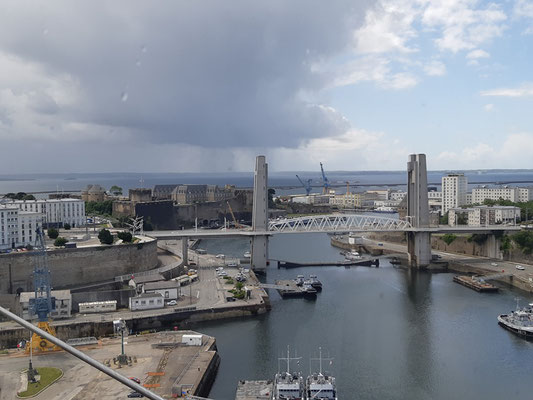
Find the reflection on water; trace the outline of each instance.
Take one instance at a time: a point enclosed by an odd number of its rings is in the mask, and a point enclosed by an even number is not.
[[[216,337],[222,361],[218,376],[210,396],[215,399],[233,399],[238,379],[270,379],[277,372],[278,360],[288,344],[303,358],[300,364],[291,366],[308,374],[310,360],[320,345],[335,360],[326,368],[336,376],[340,399],[437,399],[470,398],[501,399],[512,393],[515,398],[530,398],[533,388],[530,377],[533,372],[533,344],[517,338],[497,325],[496,316],[515,307],[514,297],[522,294],[505,289],[498,294],[480,294],[452,282],[452,274],[434,274],[396,268],[384,261],[379,268],[309,267],[290,270],[271,268],[265,280],[289,279],[298,274],[317,274],[325,286],[315,302],[302,299],[282,300],[275,291],[270,291],[273,308],[270,313],[259,317],[201,324],[195,328]],[[338,260],[339,251],[329,245],[329,236],[322,234],[274,236],[271,241],[271,257],[293,261]],[[201,245],[215,252],[242,254],[249,246],[246,240],[233,240],[221,244],[214,240]]]

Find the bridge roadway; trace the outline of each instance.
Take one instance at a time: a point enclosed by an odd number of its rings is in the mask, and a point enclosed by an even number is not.
[[[164,230],[145,232],[145,235],[162,240],[180,239],[184,237],[192,239],[200,238],[207,239],[212,238],[239,237],[270,236],[274,234],[316,233],[341,233],[352,232],[356,233],[373,232],[428,232],[433,234],[446,233],[461,233],[478,234],[511,231],[509,232],[514,232],[522,230],[519,225],[492,225],[484,227],[456,226],[443,226],[423,228],[416,228],[410,227],[395,229],[387,229],[372,226],[364,227],[339,226],[335,228],[327,229],[310,228],[308,229],[290,229],[262,231],[242,230],[233,229],[229,230],[206,230],[202,229],[178,230]]]

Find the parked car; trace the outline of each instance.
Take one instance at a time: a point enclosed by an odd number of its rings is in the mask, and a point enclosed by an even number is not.
[[[498,264],[493,262],[493,263],[490,264],[493,266],[498,266]]]
[[[172,300],[168,302],[167,305],[171,306],[175,306],[177,305],[177,301],[176,300]]]
[[[237,264],[234,262],[230,262],[226,265],[229,267],[237,267]]]
[[[226,297],[226,300],[229,302],[233,302],[237,300],[233,297]]]
[[[141,382],[139,378],[133,377],[129,377],[129,379],[137,383],[138,384],[142,383]]]
[[[214,257],[219,258],[225,258],[225,255],[223,254],[218,254]]]
[[[226,276],[228,275],[227,272],[222,270],[222,271],[217,272],[217,275],[220,276]]]
[[[520,265],[516,265],[515,269],[516,268],[518,270],[525,270],[525,268],[524,267]]]
[[[140,393],[135,391],[130,393],[126,396],[129,398],[141,398],[145,396]]]

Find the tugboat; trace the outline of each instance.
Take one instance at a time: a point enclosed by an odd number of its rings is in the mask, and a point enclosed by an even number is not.
[[[310,275],[310,279],[309,279],[311,286],[317,290],[317,291],[321,291],[322,289],[322,285],[321,281],[319,281],[316,275]]]
[[[287,346],[287,358],[278,358],[278,364],[280,360],[287,360],[287,370],[284,372],[279,372],[275,375],[274,384],[274,392],[271,400],[305,400],[304,393],[305,390],[304,385],[304,380],[300,372],[290,372],[290,361],[300,359],[298,358],[290,358],[289,346]]]
[[[499,325],[512,332],[526,339],[531,340],[533,339],[533,303],[528,304],[530,306],[520,310],[518,303],[518,298],[517,300],[517,308],[509,314],[503,314],[498,316],[498,321]]]
[[[322,357],[321,348],[319,348],[319,372],[308,376],[306,380],[305,395],[305,400],[338,400],[335,378],[322,372]]]

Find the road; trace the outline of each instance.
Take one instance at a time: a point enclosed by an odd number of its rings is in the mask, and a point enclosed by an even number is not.
[[[455,263],[472,266],[484,269],[489,273],[499,273],[503,271],[511,273],[516,277],[525,281],[533,283],[533,265],[529,264],[515,262],[478,256],[473,256],[433,250],[432,253],[440,256],[442,261],[452,261]],[[364,242],[375,246],[379,243],[383,243],[383,248],[396,252],[407,253],[407,246],[401,244],[389,242],[385,242],[369,239],[363,236],[362,238]],[[523,266],[524,270],[515,269],[517,265]]]

